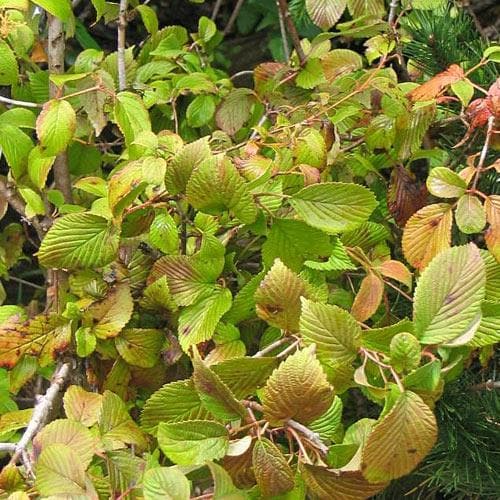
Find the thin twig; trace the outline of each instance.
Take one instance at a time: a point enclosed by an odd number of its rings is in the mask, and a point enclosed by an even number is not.
[[[248,76],[253,75],[254,71],[252,70],[243,70],[231,75],[230,80],[232,81],[242,76]]]
[[[212,11],[211,18],[211,20],[215,20],[217,16],[223,1],[224,0],[217,0]]]
[[[472,189],[475,190],[477,186],[479,178],[483,168],[489,148],[491,138],[493,134],[493,127],[495,122],[495,118],[496,117],[492,116],[488,119],[488,123],[485,141],[482,149],[478,164],[476,168],[476,172],[472,186]]]
[[[306,57],[301,45],[300,39],[295,25],[289,11],[288,6],[287,0],[277,0],[277,4],[285,23],[286,23],[287,30],[292,40],[293,45],[297,54],[301,67],[306,63]]]
[[[398,287],[387,280],[383,280],[385,284],[397,291],[399,293],[408,300],[408,301],[413,302],[413,298]]]
[[[280,31],[282,40],[284,55],[286,62],[289,63],[290,56],[290,52],[288,42],[288,38],[286,30],[285,21],[282,10],[281,11],[279,0],[276,0],[278,10],[279,20]]]
[[[30,108],[40,108],[43,106],[40,104],[32,102],[15,100],[13,99],[2,96],[0,96],[0,102],[4,103],[8,105],[25,107]]]
[[[127,84],[126,79],[126,66],[125,51],[126,41],[127,13],[128,0],[120,0],[119,9],[118,32],[117,58],[118,62],[118,76],[119,90],[122,91],[126,88]]]
[[[299,339],[294,342],[288,347],[282,351],[277,355],[277,358],[282,358],[288,355],[289,353],[294,351],[299,345],[301,341]]]
[[[301,452],[306,463],[312,463],[309,457],[300,437],[293,427],[288,427],[287,430],[293,436],[299,447],[300,451]]]
[[[287,426],[293,428],[301,433],[324,454],[328,453],[328,448],[321,440],[319,435],[302,424],[294,420],[288,420]]]
[[[20,278],[13,276],[9,276],[7,280],[9,281],[13,281],[40,290],[45,290],[45,287],[36,284]]]
[[[242,7],[245,0],[238,0],[238,1],[233,11],[223,32],[224,36],[230,33]]]
[[[283,337],[270,344],[252,356],[253,358],[257,358],[262,357],[271,352],[282,345],[289,342],[290,341],[290,337]]]
[[[471,386],[470,389],[471,390],[477,391],[486,389],[487,390],[500,389],[500,381],[495,381],[491,379],[488,381]]]
[[[16,444],[14,443],[0,443],[0,453],[10,453],[15,452],[16,448]]]
[[[392,26],[394,25],[397,17],[397,10],[399,6],[399,0],[391,0],[391,2],[389,5],[390,11],[389,9],[388,22],[391,27]]]
[[[63,363],[58,365],[58,367],[52,379],[51,384],[45,395],[41,398],[35,407],[32,416],[24,433],[19,442],[17,443],[15,452],[11,459],[10,464],[15,464],[25,451],[27,447],[37,433],[45,424],[48,418],[57,396],[65,384],[70,373],[71,363]]]

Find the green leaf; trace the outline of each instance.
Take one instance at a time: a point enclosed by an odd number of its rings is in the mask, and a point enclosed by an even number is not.
[[[232,300],[231,292],[227,289],[223,288],[214,288],[213,293],[209,296],[190,306],[183,309],[179,317],[178,332],[179,340],[182,348],[186,353],[191,346],[209,340],[213,336],[216,326],[224,314],[230,309]]]
[[[239,400],[255,394],[257,390],[263,387],[271,374],[277,366],[278,362],[276,358],[272,357],[265,357],[257,358],[245,357],[236,359],[227,360],[213,366],[212,369],[227,386],[235,396]]]
[[[486,224],[486,213],[484,207],[479,198],[471,194],[464,194],[458,201],[457,208],[455,214],[455,219],[458,227],[464,234],[472,234],[480,232],[483,230]]]
[[[260,438],[255,444],[253,451],[253,466],[256,479],[260,491],[264,498],[268,498],[285,493],[294,487],[294,474],[286,459],[278,447],[269,440],[265,438]]]
[[[6,42],[0,39],[0,85],[5,86],[17,84],[19,70],[16,58],[14,53]]]
[[[467,80],[459,80],[459,81],[451,84],[451,89],[454,93],[460,100],[463,106],[467,107],[474,94],[474,88],[471,82]]]
[[[309,268],[320,271],[339,271],[352,270],[356,269],[356,265],[352,261],[348,255],[341,240],[334,236],[333,246],[331,253],[327,261],[322,262],[318,262],[310,260],[305,260],[304,265]]]
[[[84,468],[87,468],[97,450],[98,441],[91,431],[79,422],[63,419],[59,419],[50,423],[37,434],[33,442],[34,448],[38,454],[50,446],[56,444],[62,444],[68,446],[71,450],[77,454]]]
[[[256,305],[257,315],[271,325],[289,331],[297,331],[299,327],[300,309],[301,311],[300,298],[308,296],[305,281],[289,269],[277,258],[273,265],[260,284],[254,296]]]
[[[76,129],[76,114],[72,106],[68,101],[54,99],[49,101],[43,106],[42,111],[37,119],[36,126],[37,135],[40,141],[43,151],[46,156],[54,156],[60,153],[66,149],[72,139]]]
[[[194,370],[193,377],[193,381],[201,401],[205,408],[217,418],[222,420],[229,421],[246,418],[247,412],[241,403],[237,400],[232,392],[216,373],[211,370],[201,359],[197,350],[194,348],[192,361]]]
[[[214,97],[210,95],[200,95],[195,97],[188,106],[186,111],[186,115],[189,126],[196,128],[198,128],[208,124],[214,115],[216,107]]]
[[[155,11],[150,7],[146,5],[138,5],[136,8],[140,14],[145,27],[149,34],[154,35],[157,33],[159,25],[157,16]]]
[[[330,51],[321,58],[321,61],[325,75],[328,81],[332,81],[341,75],[350,74],[362,68],[363,66],[363,59],[358,53],[352,50],[344,49],[335,49]],[[355,114],[359,113],[356,109]]]
[[[231,309],[226,314],[223,319],[228,322],[233,324],[237,324],[245,320],[255,316],[255,303],[254,296],[257,289],[264,276],[264,272],[262,272],[252,277],[239,291],[238,294],[234,297]]]
[[[214,21],[205,16],[201,16],[198,22],[198,35],[200,40],[205,44],[209,42],[217,33],[217,29],[216,25]]]
[[[44,152],[40,146],[35,146],[30,152],[28,158],[28,174],[35,187],[41,190],[45,187],[48,175],[54,163],[56,156],[44,156]]]
[[[310,128],[301,132],[295,142],[293,151],[294,153],[296,163],[300,164],[304,164],[321,169],[325,166],[327,153],[325,140],[322,134],[317,129]]]
[[[305,4],[306,6],[307,12],[314,23],[325,31],[335,25],[342,15],[347,5],[347,0],[306,0]]]
[[[194,169],[204,160],[211,157],[211,150],[208,141],[208,136],[197,140],[182,147],[180,151],[176,153],[171,163],[168,165],[165,182],[168,190],[174,195],[185,192],[188,181]]]
[[[306,187],[294,195],[289,202],[306,223],[328,233],[336,233],[355,229],[365,222],[377,205],[375,197],[371,191],[364,187],[356,184],[348,184],[333,182],[317,184]]]
[[[415,334],[423,344],[450,343],[465,343],[473,336],[478,327],[481,316],[481,303],[485,294],[485,274],[484,263],[477,247],[472,243],[465,246],[451,248],[442,252],[435,258],[430,263],[422,274],[416,289],[414,299],[414,316]]]
[[[131,319],[134,306],[129,286],[124,283],[120,283],[111,289],[104,299],[91,305],[89,309],[89,314],[92,318],[93,322],[92,332],[99,338],[103,339],[116,337],[129,321]]]
[[[308,424],[309,429],[318,434],[322,440],[330,440],[336,442],[341,442],[344,434],[343,429],[342,418],[343,404],[341,399],[336,395],[329,409],[322,415],[312,422]]]
[[[125,404],[121,398],[112,392],[106,390],[103,395],[99,417],[99,431],[105,448],[109,450],[124,448],[126,444],[133,444],[142,449],[146,448],[146,441],[142,432],[129,415]]]
[[[25,210],[26,215],[28,218],[32,218],[37,215],[45,215],[45,206],[43,201],[39,194],[33,190],[29,188],[22,188],[18,188],[19,193],[26,203]]]
[[[68,268],[90,268],[101,267],[111,262],[117,254],[119,241],[119,229],[104,218],[88,213],[76,213],[67,215],[56,220],[42,242],[38,255],[40,263],[45,267]]]
[[[143,479],[144,500],[189,500],[190,496],[190,483],[186,477],[176,465],[172,467],[156,467],[145,472]]]
[[[208,462],[207,465],[212,475],[214,483],[214,491],[213,500],[248,500],[248,497],[245,492],[237,489],[234,485],[230,475],[223,467],[212,462]]]
[[[165,335],[161,330],[149,329],[132,328],[125,329],[120,332],[119,336],[115,338],[115,344],[118,351],[122,357],[128,364],[145,368],[152,368],[158,361],[160,353],[165,342]]]
[[[420,397],[409,391],[400,395],[391,409],[380,422],[375,425],[369,436],[363,451],[362,460],[362,469],[364,477],[371,482],[379,482],[393,480],[408,474],[417,466],[433,447],[437,437],[437,428],[435,416],[426,404],[425,405]]]
[[[79,357],[82,358],[89,356],[95,351],[97,344],[97,339],[93,333],[90,327],[80,327],[75,331],[76,352]]]
[[[421,352],[420,344],[418,339],[411,334],[406,332],[402,332],[395,335],[392,339],[390,345],[390,350],[391,364],[398,372],[414,370],[420,364]]]
[[[427,179],[426,183],[430,193],[437,197],[446,198],[457,198],[463,195],[467,187],[465,180],[461,178],[458,174],[446,167],[435,167],[430,173]]]
[[[500,46],[498,45],[493,45],[487,48],[486,48],[483,54],[483,58],[485,58],[491,61],[496,62],[500,62]]]
[[[317,498],[333,500],[361,500],[372,497],[387,487],[387,483],[371,483],[364,479],[360,471],[330,469],[321,466],[305,464],[301,464],[300,469],[304,480],[308,488]]]
[[[231,91],[225,98],[217,110],[216,115],[216,120],[217,126],[229,135],[233,135],[239,130],[240,130],[250,117],[250,114],[252,106],[255,101],[255,98],[252,90],[245,88],[239,88]]]
[[[43,450],[38,459],[36,469],[36,478],[35,485],[37,490],[42,496],[79,495],[86,496],[85,479],[85,470],[78,453],[65,444],[53,444],[48,446]]]
[[[5,158],[12,172],[14,178],[19,179],[25,172],[30,152],[33,148],[33,143],[29,136],[26,134],[19,128],[9,124],[0,124],[0,152]]]
[[[212,276],[208,276],[203,267],[188,257],[182,255],[178,256],[167,256],[159,259],[154,265],[153,272],[155,277],[167,276],[168,286],[175,301],[179,306],[186,306],[191,305],[207,296],[213,291],[214,287]]]
[[[262,257],[265,264],[270,267],[273,263],[275,259],[279,257],[284,264],[294,271],[300,271],[305,259],[321,256],[328,256],[331,251],[331,247],[328,236],[321,231],[311,227],[301,221],[289,219],[275,219],[271,229],[266,240],[262,246]]]
[[[356,358],[361,341],[361,329],[354,318],[346,311],[334,305],[322,304],[302,298],[302,310],[300,318],[300,333],[302,338],[307,345],[316,344],[317,358],[324,364],[333,366],[350,364]]]
[[[413,323],[407,319],[403,319],[397,323],[389,326],[371,329],[362,331],[361,343],[363,347],[389,355],[390,353],[390,344],[393,337],[397,334],[403,332],[408,332],[413,333]]]
[[[326,80],[322,65],[319,59],[315,58],[310,58],[312,59],[308,59],[305,65],[299,72],[295,80],[296,84],[299,88],[312,89],[317,86],[321,84],[326,82]],[[314,130],[316,129],[311,129],[311,131],[318,132]]]
[[[222,156],[210,157],[200,163],[193,172],[187,185],[186,192],[189,203],[195,208],[205,213],[218,215],[226,209],[243,223],[250,224],[255,221],[257,214],[257,208],[245,182],[229,159]]]
[[[268,380],[262,392],[262,403],[265,418],[273,425],[280,426],[290,418],[306,424],[314,420],[327,411],[333,401],[333,389],[328,382],[325,374],[319,362],[314,355],[314,345],[293,354],[281,363]]]
[[[203,406],[197,392],[194,387],[192,380],[183,380],[169,383],[165,385],[151,396],[146,402],[141,417],[141,427],[147,432],[155,435],[157,426],[161,422],[174,422],[188,420],[198,420],[206,418],[208,413]]]
[[[73,16],[70,0],[33,0],[33,4],[34,3],[53,15],[65,22],[68,22],[72,20]]]
[[[379,17],[385,13],[385,6],[383,0],[347,0],[347,3],[349,12],[353,18],[358,18],[358,17],[371,15],[377,17]]]
[[[162,212],[157,214],[150,227],[149,236],[150,243],[156,248],[166,254],[174,254],[178,253],[179,247],[179,238],[177,226],[171,215],[166,212]]]
[[[482,317],[477,331],[472,340],[467,344],[475,347],[481,347],[490,346],[500,342],[500,303],[483,300],[481,307]]]
[[[229,441],[229,435],[227,430],[222,424],[210,421],[198,420],[191,420],[182,422],[160,423],[158,427],[158,431],[157,435],[160,448],[171,461],[179,465],[201,465],[210,460],[217,460],[225,456]]]
[[[116,122],[124,137],[128,148],[142,131],[151,131],[151,124],[148,112],[141,99],[136,94],[129,92],[120,92],[116,97],[114,111],[114,115]]]

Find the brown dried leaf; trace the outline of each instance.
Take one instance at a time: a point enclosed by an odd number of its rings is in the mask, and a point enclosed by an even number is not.
[[[411,216],[417,211],[425,205],[428,193],[425,185],[420,185],[413,174],[402,166],[400,164],[392,170],[390,185],[388,193],[388,207],[398,226],[403,227]]]

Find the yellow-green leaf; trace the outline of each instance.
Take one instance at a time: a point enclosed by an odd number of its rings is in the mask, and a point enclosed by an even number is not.
[[[321,363],[332,366],[349,364],[356,358],[361,339],[361,329],[355,319],[346,311],[336,306],[314,302],[302,298],[302,310],[300,318],[300,334],[306,345],[315,344],[317,357]]]
[[[161,330],[151,329],[130,328],[122,330],[118,337],[115,338],[115,344],[118,351],[123,358],[128,364],[145,368],[151,368],[157,363],[163,346],[165,342],[165,335]]]
[[[43,151],[46,156],[53,156],[65,150],[73,137],[76,127],[76,113],[71,105],[68,101],[55,99],[49,101],[44,105],[36,123],[36,129]]]
[[[416,467],[432,448],[437,438],[437,428],[435,416],[427,405],[414,393],[409,391],[400,395],[392,408],[378,424],[374,426],[369,436],[363,451],[362,460],[362,466],[363,476],[369,481],[373,483],[393,480],[408,474]]]
[[[225,456],[229,441],[229,437],[228,430],[221,424],[216,422],[199,420],[192,420],[180,422],[162,423],[158,426],[158,442],[161,449],[170,460],[179,465],[203,465],[206,461],[219,459]]]
[[[461,178],[458,174],[446,167],[435,167],[430,173],[426,182],[430,193],[437,197],[446,198],[457,198],[463,195],[467,187],[465,180]]]
[[[66,268],[90,268],[101,267],[112,261],[117,254],[119,241],[119,229],[104,218],[90,213],[75,213],[66,215],[56,220],[42,242],[38,255],[40,263],[45,267]]]
[[[430,344],[456,342],[465,343],[471,339],[477,329],[481,316],[481,303],[485,295],[485,267],[478,248],[472,243],[465,246],[451,248],[439,254],[429,265],[422,274],[415,291],[414,316],[415,334],[423,344]]]
[[[451,239],[452,215],[452,206],[444,203],[427,205],[415,213],[408,221],[404,229],[402,241],[403,252],[406,259],[412,266],[420,270],[424,269],[431,260],[442,251],[450,247]]]
[[[486,224],[486,214],[485,209],[479,198],[471,194],[464,194],[458,201],[455,217],[458,227],[464,234],[472,234],[480,232],[483,230]]]

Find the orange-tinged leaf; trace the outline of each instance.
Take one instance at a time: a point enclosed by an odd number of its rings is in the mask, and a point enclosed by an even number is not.
[[[262,392],[262,402],[264,410],[264,416],[274,425],[281,425],[289,419],[293,419],[306,424],[314,420],[328,410],[333,400],[333,389],[329,383],[321,366],[314,353],[314,345],[297,352],[285,360],[272,374]]]
[[[84,425],[89,427],[95,424],[98,420],[102,399],[102,395],[85,391],[81,386],[72,385],[67,390],[63,399],[64,409],[68,419],[80,422]]]
[[[464,71],[460,66],[453,64],[446,70],[436,75],[431,79],[410,92],[409,97],[412,101],[425,101],[433,99],[439,96],[443,90],[450,85],[464,78]]]
[[[361,500],[371,498],[387,486],[387,482],[382,482],[370,483],[365,479],[360,471],[346,471],[335,469],[330,469],[321,466],[305,464],[301,464],[300,469],[304,480],[307,486],[309,491],[313,494],[313,498],[333,500]]]
[[[52,422],[42,429],[36,436],[33,442],[34,449],[37,457],[48,445],[59,444],[64,444],[76,452],[85,468],[90,464],[93,456],[97,450],[98,441],[96,436],[82,424],[75,421],[64,419],[59,419]]]
[[[0,326],[0,366],[13,368],[24,354],[38,356],[40,365],[45,366],[52,362],[58,355],[66,350],[71,340],[71,330],[67,321],[56,315],[49,315],[41,314],[28,321],[23,321],[17,314]]]
[[[418,395],[412,392],[408,391],[401,394],[390,411],[385,416],[373,429],[369,436],[364,448],[362,458],[362,471],[364,476],[368,481],[376,483],[399,478],[411,472],[431,450],[437,438],[437,426],[434,414]]]
[[[33,47],[31,55],[31,60],[35,63],[44,63],[48,61],[47,54],[45,50],[44,44],[40,41],[37,41]]]
[[[410,218],[404,229],[402,242],[403,252],[406,259],[412,266],[420,270],[424,269],[427,264],[439,253],[450,246],[451,240],[452,214],[452,205],[444,203],[435,204],[429,205],[421,209]]]
[[[284,456],[276,445],[266,438],[262,438],[256,442],[253,451],[253,464],[255,476],[262,495],[266,498],[268,498],[285,493],[293,488],[294,484],[294,474],[288,463]]]
[[[306,284],[300,277],[289,269],[277,258],[259,286],[254,296],[255,298],[257,315],[262,319],[266,321],[273,326],[290,331],[297,331],[299,327],[299,321],[301,309],[300,297],[307,297]]]
[[[491,195],[485,202],[486,217],[488,222],[490,225],[485,234],[485,239],[488,250],[492,253],[498,262],[500,262],[500,195]]]
[[[402,283],[410,289],[412,288],[412,274],[404,264],[398,261],[394,260],[389,260],[382,263],[377,269],[380,273],[386,277],[393,279]]]
[[[372,272],[369,272],[367,276],[362,280],[360,288],[356,296],[350,312],[357,320],[362,322],[370,318],[377,310],[382,300],[384,288],[384,283],[379,277]]]

